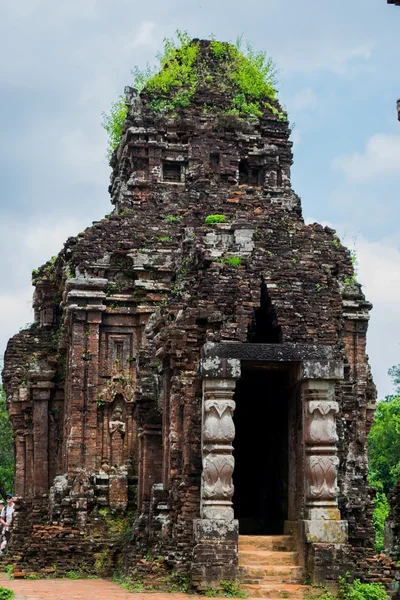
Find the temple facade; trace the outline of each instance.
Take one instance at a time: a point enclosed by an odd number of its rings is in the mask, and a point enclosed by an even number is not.
[[[367,436],[374,412],[375,392],[366,355],[366,337],[370,307],[355,279],[351,256],[330,228],[304,224],[300,200],[291,187],[292,144],[286,115],[276,100],[265,105],[262,114],[251,118],[228,109],[234,92],[228,79],[222,87],[211,82],[224,80],[209,42],[195,42],[199,47],[196,69],[208,72],[189,103],[172,113],[155,111],[152,92],[125,88],[127,114],[120,143],[112,158],[111,198],[114,208],[109,215],[66,243],[60,254],[33,273],[35,322],[8,341],[3,378],[15,438],[17,511],[14,532],[20,570],[57,564],[61,572],[66,558],[94,567],[93,556],[107,548],[113,565],[123,554],[126,567],[132,569],[145,554],[164,555],[169,567],[189,575],[193,585],[199,588],[244,575],[240,565],[240,544],[262,538],[287,544],[298,551],[296,579],[327,583],[348,569],[360,574],[374,552],[371,493],[367,481]],[[111,543],[109,522],[128,517],[132,532],[122,547]],[[247,573],[243,579],[253,584],[257,579]]]

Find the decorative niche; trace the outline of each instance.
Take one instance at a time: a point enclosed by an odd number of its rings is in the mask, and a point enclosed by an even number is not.
[[[164,161],[163,164],[162,175],[163,181],[173,183],[179,183],[183,182],[183,163],[176,161]]]

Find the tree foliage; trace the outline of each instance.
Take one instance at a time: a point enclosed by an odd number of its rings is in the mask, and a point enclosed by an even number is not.
[[[369,452],[370,482],[379,490],[387,494],[397,482],[400,478],[400,396],[388,396],[383,400],[378,403],[374,421],[368,438]]]
[[[385,523],[388,517],[390,508],[387,495],[393,487],[400,479],[400,395],[389,396],[378,402],[374,420],[368,439],[369,467],[369,483],[377,489],[374,505],[373,519],[376,535],[376,550],[380,553],[384,548],[384,533]],[[400,366],[391,368],[389,372],[396,386],[396,393],[400,394]]]
[[[4,498],[7,493],[12,493],[13,489],[14,475],[14,456],[12,430],[6,406],[6,397],[3,389],[0,385],[0,496]]]
[[[391,367],[388,372],[390,377],[391,377],[393,382],[395,386],[395,393],[400,396],[400,365],[396,365],[396,366]]]

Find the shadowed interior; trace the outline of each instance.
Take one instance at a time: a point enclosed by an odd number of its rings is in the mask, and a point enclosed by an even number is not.
[[[241,378],[238,382],[235,395],[236,407],[234,418],[236,431],[234,443],[235,468],[233,478],[235,489],[233,501],[235,516],[239,521],[240,534],[278,534],[283,532],[284,522],[287,518],[288,492],[288,375],[285,371],[262,368],[247,369],[244,365]]]

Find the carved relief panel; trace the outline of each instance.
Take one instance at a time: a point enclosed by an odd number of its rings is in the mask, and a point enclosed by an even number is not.
[[[133,475],[136,467],[137,439],[136,423],[133,417],[133,399],[126,399],[122,393],[114,393],[112,384],[103,396],[103,405],[99,407],[99,413],[98,417],[101,427],[101,446],[100,450],[101,462],[100,468],[106,473],[123,471]]]

